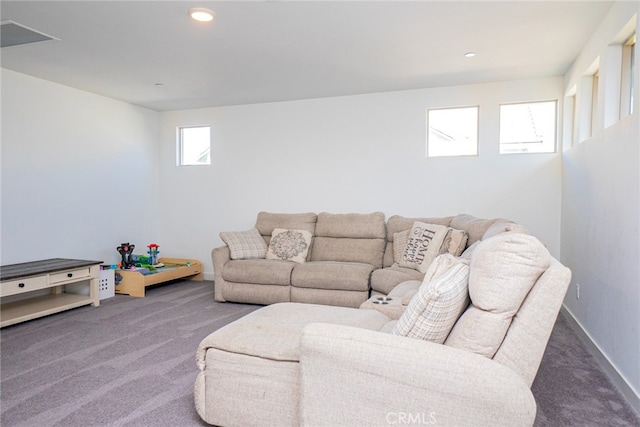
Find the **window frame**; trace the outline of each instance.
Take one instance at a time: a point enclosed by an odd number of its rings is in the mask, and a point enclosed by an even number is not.
[[[189,126],[181,126],[177,127],[177,155],[176,153],[177,166],[207,166],[211,165],[212,161],[211,148],[211,125],[191,125]],[[184,129],[197,129],[204,128],[208,129],[208,148],[204,151],[208,151],[207,161],[203,162],[185,163],[185,148]]]
[[[558,152],[558,143],[559,139],[558,134],[559,125],[559,120],[558,116],[559,112],[559,99],[548,99],[546,100],[524,101],[500,103],[498,110],[498,150],[500,155],[523,154],[531,155],[532,154],[553,154]],[[510,142],[503,142],[503,113],[502,108],[517,105],[542,104],[544,103],[551,103],[554,105],[553,124],[553,142],[551,151],[503,151],[503,146],[516,145],[533,144],[538,142],[532,141]],[[544,140],[542,143],[544,146]]]
[[[635,53],[636,41],[637,43],[636,33],[633,33],[622,45],[621,83],[620,104],[620,117],[622,118],[633,114],[634,93],[634,87],[637,83],[634,78],[635,67],[637,67],[637,59]]]
[[[598,94],[600,83],[600,71],[598,68],[591,77],[591,100],[590,123],[590,137],[596,134],[596,127],[598,115],[599,101],[599,92]]]
[[[465,105],[467,106],[443,107],[427,108],[426,115],[426,158],[453,157],[468,157],[470,156],[475,157],[479,155],[479,139],[480,117],[480,105]],[[433,141],[431,137],[431,125],[432,119],[429,114],[434,111],[470,110],[471,109],[475,109],[475,133],[474,137],[475,141],[475,148],[474,152],[470,153],[454,154],[456,153],[442,154],[432,154],[431,151]]]

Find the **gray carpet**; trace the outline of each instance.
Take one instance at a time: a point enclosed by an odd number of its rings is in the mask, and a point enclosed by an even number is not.
[[[210,332],[260,307],[251,305],[214,303],[212,282],[181,281],[148,289],[146,298],[142,299],[119,295],[103,301],[99,308],[85,307],[5,328],[0,331],[0,394],[1,411],[0,424],[4,426],[205,426],[196,413],[193,404],[193,385],[196,374],[195,351],[198,344]],[[594,425],[639,426],[640,420],[607,379],[564,320],[559,318],[533,389],[538,404],[537,426],[587,426]]]

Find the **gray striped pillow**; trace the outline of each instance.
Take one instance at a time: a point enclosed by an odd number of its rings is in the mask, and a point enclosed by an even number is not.
[[[456,322],[469,303],[468,285],[470,268],[467,260],[454,257],[448,253],[436,258],[425,275],[425,280],[394,327],[393,334],[426,340],[437,343],[443,343],[446,339]]]
[[[268,248],[264,239],[256,228],[247,231],[233,232],[221,232],[220,237],[230,250],[230,258],[234,260],[239,259],[256,259],[265,258]]]

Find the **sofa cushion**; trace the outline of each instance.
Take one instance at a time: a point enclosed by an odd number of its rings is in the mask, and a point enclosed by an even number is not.
[[[279,213],[259,212],[257,218],[256,223],[256,227],[262,236],[271,236],[274,228],[293,229],[304,230],[309,231],[313,236],[317,220],[317,215],[314,213]]]
[[[265,258],[268,248],[263,238],[257,229],[255,228],[247,231],[231,232],[221,232],[220,237],[229,248],[230,252],[230,256],[231,260],[244,259]]]
[[[359,239],[322,237],[314,236],[312,244],[311,261],[328,261],[351,262],[364,263],[372,265],[377,268],[382,267],[382,260],[384,252],[384,239]]]
[[[409,280],[403,282],[399,284],[388,293],[388,297],[397,298],[401,300],[402,305],[408,305],[411,300],[415,295],[421,286],[423,281],[417,280]]]
[[[381,268],[385,245],[386,227],[383,214],[378,212],[369,214],[336,214],[322,213],[318,214],[318,220],[312,246],[311,261],[330,261],[353,262],[370,264],[377,268]]]
[[[487,229],[482,237],[482,240],[487,239],[501,233],[508,232],[515,232],[525,234],[530,234],[528,230],[523,225],[507,220],[499,220],[493,224]]]
[[[224,266],[222,272],[222,276],[225,281],[240,283],[248,283],[290,286],[292,270],[297,264],[292,262],[284,261],[260,259],[248,259],[246,260],[232,260],[227,262]]]
[[[411,268],[401,267],[395,264],[390,267],[375,270],[372,274],[371,279],[371,286],[372,290],[386,295],[400,283],[410,280],[422,280],[425,274]]]
[[[437,343],[443,343],[462,312],[468,306],[468,292],[469,266],[467,260],[456,258],[449,254],[438,256],[427,272],[424,281],[398,321],[393,331],[394,334],[427,340]]]
[[[484,234],[490,226],[499,221],[501,219],[480,219],[468,214],[459,214],[452,219],[450,225],[453,228],[466,231],[468,235],[467,247],[471,245],[477,241],[481,240]]]
[[[311,245],[312,236],[310,232],[305,230],[294,230],[275,228],[273,231],[266,255],[266,259],[274,259],[299,263],[304,263]]]
[[[293,302],[305,303],[357,308],[365,301],[369,298],[369,290],[360,291],[344,290],[329,289],[307,288],[290,286],[290,301]]]
[[[414,268],[421,272],[426,272],[434,259],[439,255],[441,247],[449,229],[445,226],[434,224],[430,224],[419,222],[415,222],[410,232],[406,246],[401,260],[398,264],[402,267]]]
[[[377,212],[366,214],[355,213],[341,214],[335,214],[323,212],[318,214],[315,236],[339,238],[381,239],[386,238],[386,232],[385,217],[383,213]]]
[[[445,343],[447,345],[473,352],[491,358],[500,346],[515,314],[531,289],[538,279],[546,270],[550,263],[550,254],[541,242],[533,236],[519,233],[502,233],[480,242],[471,256],[469,284],[469,293],[472,304],[459,319]]]
[[[371,264],[328,261],[314,261],[303,264],[297,265],[293,271],[291,281],[292,286],[302,288],[328,289],[339,290],[362,291],[369,291],[370,277],[374,269]]]
[[[199,345],[197,356],[197,360],[199,368],[204,370],[204,362],[207,349],[213,348],[233,353],[249,355],[271,360],[288,361],[299,361],[299,343],[302,330],[306,325],[315,322],[330,323],[379,331],[391,320],[376,310],[361,310],[353,308],[297,303],[280,303],[264,307],[249,314],[227,325],[206,337]]]

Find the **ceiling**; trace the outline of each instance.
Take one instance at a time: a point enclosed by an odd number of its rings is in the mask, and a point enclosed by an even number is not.
[[[0,2],[0,16],[59,39],[7,47],[0,49],[1,67],[159,111],[291,100],[562,75],[611,6],[612,2],[582,1],[376,1],[7,1]],[[206,7],[217,12],[213,23],[197,23],[187,16],[190,7]],[[463,56],[468,50],[478,53],[473,59]]]

